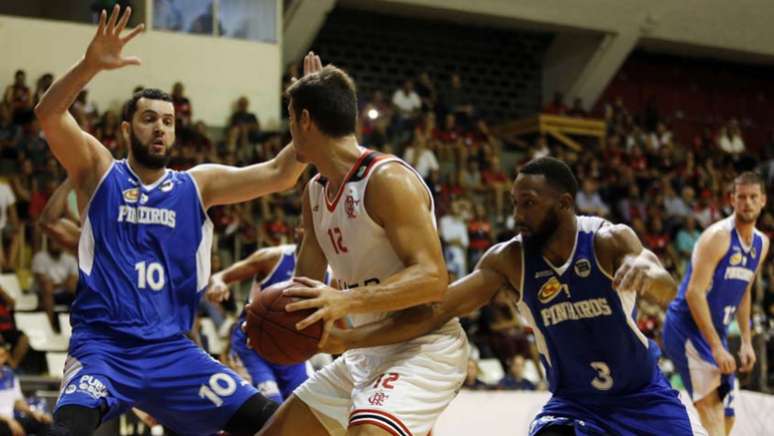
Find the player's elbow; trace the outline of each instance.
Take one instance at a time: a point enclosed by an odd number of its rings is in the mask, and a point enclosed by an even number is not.
[[[427,286],[426,284],[427,296],[427,302],[440,302],[443,298],[445,292],[448,286],[448,277],[445,272],[438,268],[433,268],[432,270],[427,272],[426,276]]]

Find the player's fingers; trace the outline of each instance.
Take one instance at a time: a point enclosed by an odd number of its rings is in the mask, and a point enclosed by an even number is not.
[[[327,343],[333,324],[333,321],[326,321],[323,326],[323,329],[320,342],[319,345],[321,347],[325,344]]]
[[[300,310],[317,308],[323,306],[324,302],[322,300],[315,298],[309,298],[311,299],[306,299],[287,304],[284,309],[288,312],[292,312]]]
[[[627,263],[623,263],[617,270],[614,276],[614,280],[613,281],[614,287],[619,288],[621,284],[621,282],[626,275],[630,269],[630,267]]]
[[[310,287],[316,287],[322,285],[323,285],[323,283],[319,281],[306,277],[294,277],[293,280],[294,282],[303,284],[304,285]]]
[[[318,55],[314,55],[313,59],[314,65],[314,71],[317,72],[321,71],[323,67],[322,64],[320,57]]]
[[[311,298],[316,297],[320,295],[320,290],[319,288],[304,286],[295,286],[287,289],[283,291],[283,295],[287,297],[294,297]]]
[[[110,16],[109,20],[108,20],[106,32],[110,34],[114,33],[115,28],[118,18],[120,14],[120,7],[117,3],[113,9]]]
[[[123,14],[122,14],[120,19],[115,30],[115,35],[118,36],[122,33],[126,26],[128,22],[131,15],[131,7],[126,7]]]
[[[127,43],[144,31],[144,24],[142,23],[133,28],[127,35],[122,38],[121,39],[122,43],[125,44]]]
[[[103,35],[105,31],[106,24],[107,18],[107,14],[106,10],[103,9],[100,14],[98,27],[97,31],[97,35]]]
[[[296,326],[297,330],[302,330],[319,321],[323,319],[324,313],[324,309],[322,310],[318,310],[314,312],[314,313],[303,320],[297,323]]]
[[[304,62],[303,73],[305,75],[309,73],[310,67],[310,56],[308,52],[307,54],[304,58]]]
[[[635,279],[636,271],[632,270],[633,269],[629,269],[622,278],[619,283],[618,290],[626,291],[630,290],[633,280]]]
[[[635,270],[634,275],[631,286],[631,290],[639,294],[644,286],[646,280],[646,276],[643,271],[639,270]]]

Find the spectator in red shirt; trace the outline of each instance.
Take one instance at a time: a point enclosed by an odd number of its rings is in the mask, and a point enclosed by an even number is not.
[[[173,102],[177,122],[180,127],[186,127],[191,125],[192,115],[192,107],[189,99],[184,94],[184,88],[182,82],[176,82],[173,86],[171,95]]]
[[[489,249],[494,242],[494,238],[492,226],[487,216],[486,209],[483,204],[477,203],[474,208],[474,218],[468,222],[467,227],[469,243],[468,247],[469,265],[474,266],[487,249]]]
[[[489,189],[491,194],[494,199],[496,213],[498,222],[504,222],[504,197],[509,188],[509,180],[507,176],[500,166],[500,160],[498,156],[494,155],[489,158],[485,169],[482,173],[482,180],[485,186]]]
[[[564,95],[560,92],[556,92],[552,101],[544,108],[543,113],[547,114],[558,115],[564,115],[567,113],[568,109],[564,102]]]
[[[0,286],[0,346],[6,344],[10,344],[10,355],[8,359],[8,365],[15,370],[23,360],[29,349],[29,338],[22,332],[16,328],[13,316],[15,300]]]
[[[14,83],[7,87],[4,96],[4,101],[9,104],[14,115],[14,124],[21,124],[20,119],[23,113],[29,111],[32,105],[31,91],[30,90],[26,83],[26,74],[24,70],[17,70],[14,77]]]

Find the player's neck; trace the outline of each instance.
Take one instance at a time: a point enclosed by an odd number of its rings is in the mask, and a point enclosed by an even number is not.
[[[748,244],[752,242],[755,223],[745,223],[738,220],[735,215],[734,220],[734,224],[737,232],[744,242]]]
[[[562,265],[568,261],[574,249],[577,235],[577,219],[574,215],[571,219],[563,220],[545,245],[542,251],[543,256],[549,260],[554,265]]]
[[[319,147],[321,154],[319,159],[314,162],[315,166],[322,176],[327,179],[331,189],[337,189],[341,184],[357,160],[361,155],[361,150],[358,145],[356,137],[352,136],[348,136],[330,142]]]
[[[162,168],[156,169],[152,168],[148,168],[144,166],[138,162],[130,155],[127,160],[127,161],[131,169],[134,173],[141,181],[145,185],[151,185],[155,182],[159,180],[165,174],[166,168]]]

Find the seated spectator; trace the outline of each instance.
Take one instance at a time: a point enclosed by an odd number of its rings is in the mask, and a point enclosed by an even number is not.
[[[20,226],[16,206],[15,208],[16,198],[10,185],[0,178],[0,270],[9,270],[14,268],[14,263],[17,259],[19,247]]]
[[[494,241],[493,229],[489,219],[488,219],[485,206],[478,202],[474,207],[474,218],[468,222],[469,256],[469,265],[473,266],[477,264],[480,258],[492,245]]]
[[[22,394],[18,378],[10,367],[6,365],[9,357],[8,351],[4,347],[0,347],[0,365],[4,365],[0,369],[0,434],[17,436],[26,434],[47,435],[49,427],[52,422],[51,416],[31,408]],[[14,419],[15,413],[19,413],[19,419]]]
[[[14,124],[21,124],[20,119],[23,115],[31,109],[33,104],[31,92],[26,83],[26,74],[24,70],[17,70],[14,76],[14,82],[6,88],[3,101],[10,106],[14,119]]]
[[[53,84],[54,78],[53,74],[49,73],[43,73],[38,79],[36,83],[36,87],[35,92],[33,98],[33,105],[37,104],[45,93],[49,88]]]
[[[741,136],[741,134],[737,120],[731,118],[726,126],[722,127],[717,138],[717,144],[720,149],[728,154],[736,156],[739,155],[745,151],[745,143]]]
[[[469,93],[464,88],[460,76],[456,73],[451,76],[450,86],[445,93],[444,100],[447,112],[456,116],[458,123],[468,127],[470,119],[475,111],[471,101]]]
[[[186,127],[191,125],[192,115],[192,107],[189,99],[184,94],[184,88],[181,82],[176,82],[173,86],[171,95],[175,111],[176,119],[180,127]]]
[[[490,192],[494,201],[496,218],[499,223],[504,222],[505,204],[505,196],[510,188],[510,183],[508,175],[502,169],[500,159],[497,155],[492,155],[487,161],[484,169],[481,175],[482,181],[484,185]]]
[[[439,231],[441,238],[444,243],[444,255],[447,265],[447,269],[458,277],[461,277],[467,274],[467,268],[466,253],[469,243],[467,229],[463,217],[462,204],[456,201],[451,204],[451,212],[441,217],[439,224]]]
[[[428,148],[426,142],[422,140],[415,140],[412,145],[408,146],[404,151],[403,160],[413,167],[421,175],[423,179],[427,180],[431,172],[439,170],[439,163],[433,151]]]
[[[109,110],[104,112],[99,123],[96,128],[95,137],[111,151],[115,156],[117,150],[120,149],[120,121],[118,115],[113,111]]]
[[[676,219],[681,220],[692,214],[692,210],[688,205],[683,198],[677,196],[671,184],[667,182],[663,184],[663,196],[664,194],[663,204],[667,219]]]
[[[543,109],[543,113],[547,114],[558,115],[564,115],[568,113],[568,109],[564,102],[564,95],[560,92],[556,92],[551,102]]]
[[[412,120],[416,118],[422,106],[422,102],[418,94],[414,90],[413,80],[405,80],[402,87],[395,91],[392,97],[392,103],[397,109],[397,116],[403,120]]]
[[[416,92],[419,96],[422,102],[422,112],[431,112],[435,109],[437,97],[435,86],[430,77],[428,72],[422,72],[419,76],[416,87]]]
[[[229,124],[229,128],[238,128],[238,141],[240,145],[251,143],[256,143],[260,142],[260,124],[257,116],[253,113],[248,111],[249,105],[249,101],[247,97],[241,96],[237,102],[236,109],[230,118]]]
[[[463,388],[471,390],[485,390],[489,389],[489,386],[478,378],[478,375],[480,371],[476,359],[470,358],[467,365],[467,374],[465,380],[463,384]]]
[[[524,377],[525,358],[519,355],[516,355],[509,360],[508,371],[504,377],[500,381],[497,386],[498,389],[507,390],[522,390],[531,391],[536,390],[536,385]]]
[[[72,106],[71,111],[81,127],[83,129],[87,131],[91,131],[98,117],[98,110],[95,104],[88,100],[88,89],[82,89]]]
[[[586,178],[583,182],[581,191],[578,192],[576,196],[576,206],[579,214],[586,215],[593,215],[603,217],[608,216],[610,209],[604,202],[599,194],[596,181],[590,178]]]
[[[12,111],[9,105],[0,102],[0,158],[14,160],[18,158],[18,151],[16,147],[21,138],[21,128],[13,123]]]
[[[583,106],[583,102],[580,97],[576,97],[573,102],[572,107],[567,111],[567,115],[574,117],[582,117],[580,118],[587,117],[589,114]]]
[[[50,239],[46,249],[36,253],[32,260],[32,271],[34,275],[34,290],[39,293],[41,301],[41,307],[45,310],[54,329],[59,330],[58,321],[54,312],[54,304],[69,306],[74,299],[78,277],[78,265],[76,259],[69,254],[63,252],[61,245]]]
[[[17,368],[23,361],[29,349],[29,338],[22,332],[16,328],[13,316],[15,300],[0,286],[0,336],[2,339],[0,342],[0,347],[10,347],[10,353],[8,360],[8,365],[12,368]]]

